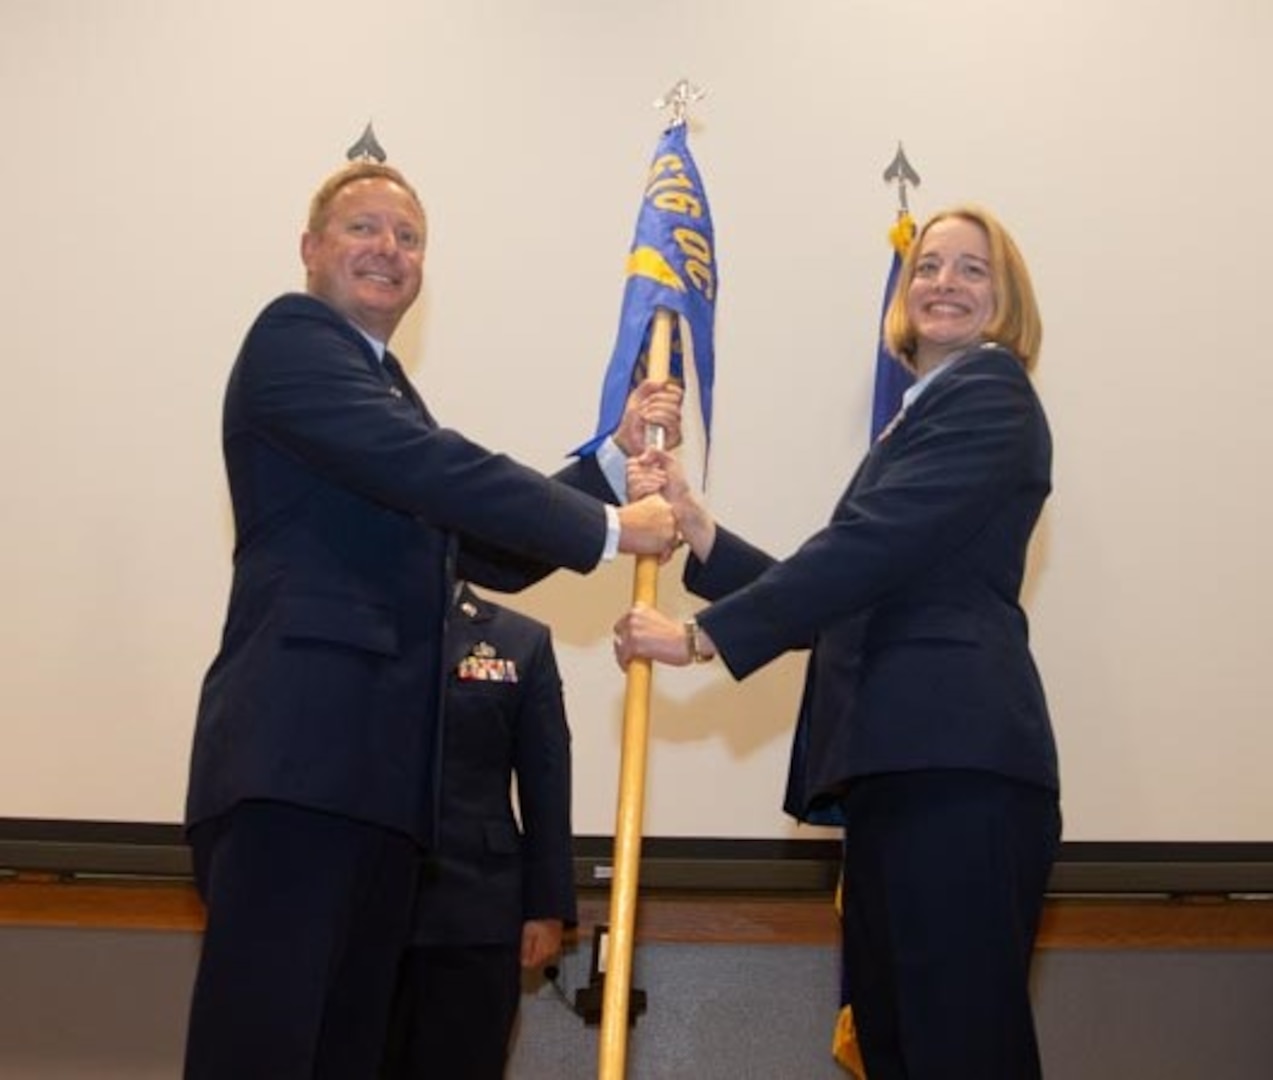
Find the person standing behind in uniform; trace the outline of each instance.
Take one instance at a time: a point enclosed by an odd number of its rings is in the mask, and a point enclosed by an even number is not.
[[[572,854],[570,741],[560,677],[548,626],[478,596],[466,586],[459,591],[447,630],[444,755],[439,846],[424,868],[415,907],[413,944],[403,958],[382,1080],[501,1080],[521,993],[521,969],[539,969],[560,951],[563,929],[577,923]],[[515,777],[518,814],[514,811],[510,783]]]
[[[674,540],[674,521],[665,500],[650,497],[618,508],[595,461],[576,462],[568,476],[584,493],[484,448],[437,423],[386,346],[421,287],[426,235],[425,211],[414,189],[395,168],[360,160],[331,175],[314,194],[301,246],[307,292],[282,296],[266,306],[249,330],[229,378],[223,413],[223,447],[235,520],[234,574],[221,644],[203,682],[192,749],[186,816],[196,882],[208,912],[191,1004],[185,1068],[186,1080],[364,1080],[375,1075],[382,1058],[399,957],[408,940],[419,849],[433,844],[440,769],[443,631],[456,579],[514,589],[559,566],[587,573],[617,551],[666,555]],[[655,388],[632,399],[654,414],[669,392]]]
[[[984,210],[962,206],[929,219],[908,252],[885,322],[886,343],[918,376],[899,417],[872,448],[823,527],[784,560],[775,560],[716,524],[687,486],[675,459],[652,450],[629,478],[633,493],[663,480],[693,554],[684,573],[690,590],[714,602],[687,623],[639,606],[617,621],[615,649],[621,665],[638,656],[678,665],[719,657],[737,679],[790,650],[811,648],[785,808],[802,820],[816,808],[837,807],[846,823],[844,928],[858,1034],[869,1080],[1034,1080],[1041,1072],[1027,982],[1032,950],[1061,829],[1057,755],[1044,694],[1028,645],[1027,619],[1019,604],[1028,543],[1051,484],[1051,442],[1046,417],[1029,379],[1041,342],[1041,325],[1025,263],[1002,224]]]

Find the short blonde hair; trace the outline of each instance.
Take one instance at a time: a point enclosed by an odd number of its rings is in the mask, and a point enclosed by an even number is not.
[[[927,220],[911,243],[900,269],[897,286],[885,313],[883,327],[886,348],[912,372],[918,343],[917,332],[907,310],[907,297],[915,275],[915,268],[926,232],[936,223],[953,218],[961,219],[981,227],[989,241],[991,281],[994,298],[994,312],[984,331],[985,338],[1003,346],[1015,354],[1028,372],[1032,371],[1037,361],[1042,341],[1042,323],[1029,273],[1022,255],[1005,227],[988,211],[972,205],[962,205],[937,212]]]
[[[321,232],[327,222],[331,206],[338,193],[351,183],[367,179],[380,179],[388,181],[403,189],[410,197],[419,211],[422,222],[427,226],[427,217],[418,193],[398,169],[378,162],[358,160],[350,163],[337,170],[327,177],[311,198],[306,229],[312,233]]]

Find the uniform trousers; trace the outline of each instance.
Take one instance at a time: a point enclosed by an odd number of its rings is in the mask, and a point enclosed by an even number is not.
[[[469,946],[415,946],[404,956],[382,1080],[500,1080],[504,1076],[510,1041],[520,999],[520,949],[514,945]]]
[[[277,802],[248,800],[218,818],[196,825],[190,832],[196,882],[207,907],[207,922],[191,1007],[184,1076],[191,1080],[366,1080],[375,1076],[382,1059],[398,962],[408,937],[419,858],[418,848],[407,835],[339,816]]]
[[[1056,792],[991,773],[968,770],[923,770],[855,779],[846,798],[844,945],[857,1031],[869,1080],[1038,1080],[1041,1072],[1028,985],[1030,964],[1049,875],[1059,846],[1061,821]]]

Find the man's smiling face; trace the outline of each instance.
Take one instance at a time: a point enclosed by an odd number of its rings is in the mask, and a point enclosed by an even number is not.
[[[374,177],[352,181],[335,193],[321,227],[303,234],[301,248],[309,292],[332,306],[373,337],[386,343],[421,289],[425,245],[425,221],[417,203],[408,192],[390,180]]]

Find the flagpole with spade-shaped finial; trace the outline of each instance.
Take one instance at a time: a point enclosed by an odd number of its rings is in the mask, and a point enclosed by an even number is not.
[[[894,222],[887,235],[893,250],[885,286],[881,314],[880,336],[877,345],[876,365],[871,420],[871,442],[881,437],[899,420],[904,391],[913,383],[914,378],[898,359],[888,352],[883,335],[883,321],[896,287],[902,264],[916,233],[916,224],[909,207],[908,187],[918,187],[921,182],[919,175],[909,161],[900,142],[896,154],[883,173],[884,182],[896,184],[898,204]]]
[[[372,123],[369,121],[359,139],[347,150],[346,157],[350,162],[367,161],[374,161],[383,164],[387,159],[386,152],[378,141],[374,132]]]
[[[920,177],[911,165],[905,154],[903,144],[899,142],[897,152],[883,174],[885,182],[897,182],[899,204],[898,217],[909,216],[907,185],[919,186],[921,182]]]
[[[616,821],[599,1052],[599,1077],[603,1080],[618,1080],[624,1076],[630,1013],[635,920],[644,811],[652,669],[649,659],[635,659],[628,665],[624,705],[620,776]],[[659,383],[667,380],[670,373],[675,312],[659,305],[652,319],[647,356],[647,377]],[[660,559],[656,556],[637,556],[634,572],[633,603],[656,607]],[[656,108],[671,110],[669,129],[687,124],[688,105],[704,96],[704,92],[681,78],[670,91],[654,103]],[[646,425],[645,445],[663,448],[664,432],[659,425]]]
[[[915,221],[910,211],[908,199],[908,184],[917,187],[922,183],[920,177],[907,158],[902,143],[899,142],[897,151],[893,159],[883,173],[883,178],[886,183],[895,183],[897,187],[898,205],[895,224],[890,232],[890,240],[899,257],[904,257],[916,231]]]

